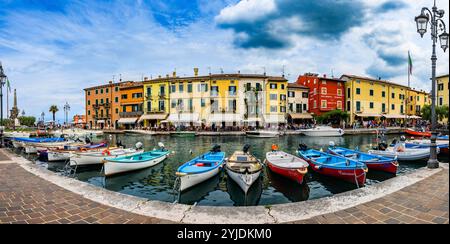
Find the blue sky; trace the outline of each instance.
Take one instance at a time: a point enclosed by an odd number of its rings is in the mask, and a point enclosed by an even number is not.
[[[0,59],[19,97],[19,108],[25,110],[26,114],[37,116],[44,110],[49,120],[48,106],[57,104],[61,109],[66,100],[72,107],[71,114],[84,113],[84,99],[83,88],[103,83],[121,75],[124,80],[139,80],[143,77],[154,77],[171,73],[176,69],[179,76],[192,75],[194,66],[200,68],[200,73],[219,72],[221,68],[226,72],[262,73],[265,68],[270,75],[281,75],[284,66],[289,79],[293,82],[300,73],[311,72],[338,76],[345,73],[373,76],[406,84],[407,64],[407,51],[411,50],[414,63],[413,87],[429,90],[431,42],[428,35],[422,40],[417,33],[413,17],[418,15],[422,6],[431,6],[432,0],[409,1],[403,0],[323,0],[319,1],[293,0],[117,0],[0,0]],[[448,54],[438,49],[438,74],[448,73]],[[449,10],[447,1],[437,0],[438,6],[445,10],[447,24]],[[57,117],[62,121],[63,113],[59,112]]]

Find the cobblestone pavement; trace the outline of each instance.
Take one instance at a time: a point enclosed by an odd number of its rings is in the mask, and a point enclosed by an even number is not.
[[[422,181],[391,194],[373,201],[350,208],[345,210],[319,216],[303,221],[293,222],[298,224],[302,223],[321,224],[331,223],[354,224],[424,224],[428,223],[443,224],[449,224],[449,170],[446,169]]]
[[[5,164],[0,164],[0,223],[33,224],[47,223],[52,224],[66,224],[70,223],[79,224],[96,223],[100,224],[127,223],[167,223],[169,222],[157,219],[138,215],[103,205],[84,198],[77,194],[73,193],[46,181],[28,172],[15,163]],[[0,158],[5,156],[0,150]]]
[[[169,223],[168,221],[142,216],[100,204],[84,198],[77,194],[66,190],[28,172],[16,163],[5,163],[6,161],[0,161],[0,223],[25,223],[29,224],[42,223],[84,223]],[[344,210],[292,223],[310,223],[314,224],[337,223],[361,224],[368,223],[386,223],[390,224],[409,223],[426,223],[449,224],[449,170],[445,169],[440,172],[420,182],[376,200]],[[6,157],[0,150],[0,159]]]

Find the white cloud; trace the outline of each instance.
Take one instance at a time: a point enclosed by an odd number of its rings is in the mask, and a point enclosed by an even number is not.
[[[221,10],[220,14],[216,18],[217,23],[225,23],[223,22],[229,23],[242,22],[242,21],[250,23],[258,19],[276,11],[276,7],[275,0],[243,0],[235,5],[229,6]]]

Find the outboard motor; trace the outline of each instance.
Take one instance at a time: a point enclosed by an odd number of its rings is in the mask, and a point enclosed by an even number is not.
[[[251,146],[249,144],[245,144],[247,145],[244,145],[243,150],[244,153],[248,153]]]
[[[396,139],[394,139],[391,144],[391,146],[395,146],[398,142],[398,140]]]
[[[406,137],[402,135],[400,138],[400,140],[401,142],[405,142],[406,141]]]
[[[143,143],[139,142],[137,142],[135,146],[137,150],[138,149],[139,151],[139,149],[143,149]]]
[[[334,141],[330,141],[329,143],[329,147],[332,148],[336,147],[335,146],[335,142]]]
[[[221,146],[219,145],[214,145],[212,149],[211,148],[211,152],[216,153],[221,152]]]
[[[309,147],[305,144],[303,143],[300,143],[299,146],[298,150],[301,151],[306,151],[308,148]]]
[[[116,146],[119,147],[123,147],[123,145],[121,141],[119,141],[121,140],[117,141]]]
[[[87,137],[86,136],[85,141],[87,144],[91,144],[91,141],[89,137]]]
[[[158,145],[162,151],[163,151],[167,150],[165,149],[165,145],[161,142],[159,142]]]
[[[377,145],[379,146],[372,148],[375,150],[379,150],[384,151],[386,150],[388,146],[385,142],[382,142]]]

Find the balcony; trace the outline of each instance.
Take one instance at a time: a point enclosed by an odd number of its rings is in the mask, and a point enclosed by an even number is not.
[[[142,111],[138,111],[136,112],[122,112],[119,114],[121,118],[134,117],[139,117],[143,115],[144,113]]]
[[[100,104],[94,104],[93,107],[94,109],[98,109],[103,106],[103,107],[108,108],[110,108],[112,104],[110,103],[102,103]]]

